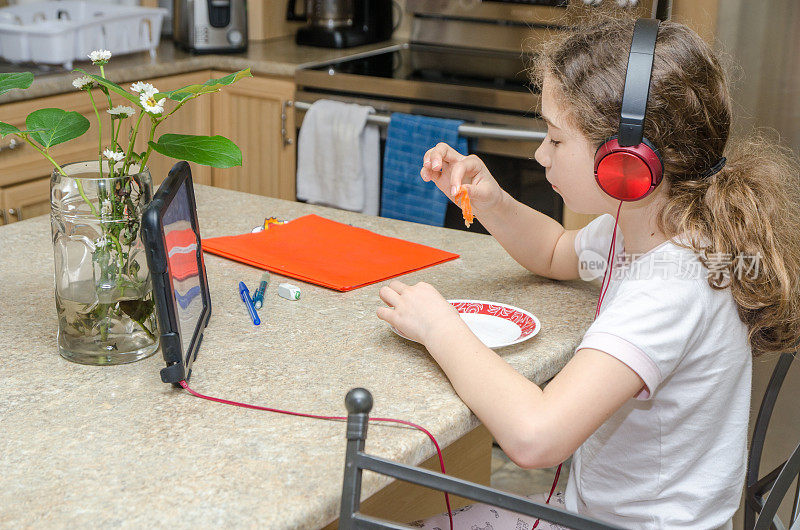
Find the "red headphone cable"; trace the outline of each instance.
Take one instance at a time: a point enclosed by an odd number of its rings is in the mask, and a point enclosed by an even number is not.
[[[196,397],[219,403],[257,410],[322,420],[347,420],[347,417],[339,416],[329,416],[301,413],[231,401],[204,395],[195,391],[190,388],[185,380],[179,382],[181,387]],[[440,447],[435,438],[428,430],[416,424],[403,420],[388,418],[378,418],[370,417],[369,422],[387,422],[396,423],[409,426],[417,429],[425,433],[432,441],[436,449],[442,473],[446,474],[442,453]],[[448,493],[444,492],[445,500],[450,523],[450,530],[453,530],[453,525],[452,512]]]
[[[609,252],[607,260],[607,265],[601,285],[601,291],[596,308],[595,319],[597,318],[603,300],[611,280],[611,273],[613,269],[613,259],[615,247],[616,232],[620,212],[623,201],[620,201],[616,216]],[[558,465],[553,483],[545,504],[549,504],[554,491],[555,491],[563,464],[563,462]],[[538,518],[533,525],[531,530],[536,529],[539,523]],[[606,276],[609,282],[606,285]]]

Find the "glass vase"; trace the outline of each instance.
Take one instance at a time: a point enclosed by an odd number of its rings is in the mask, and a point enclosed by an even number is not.
[[[149,171],[134,165],[124,171],[119,163],[116,169],[103,162],[101,175],[99,161],[68,164],[53,172],[51,180],[51,219],[55,269],[55,297],[58,320],[58,349],[61,356],[73,362],[95,365],[113,365],[133,362],[152,355],[158,348],[158,332],[150,276],[140,233],[142,212],[152,197],[152,181]]]

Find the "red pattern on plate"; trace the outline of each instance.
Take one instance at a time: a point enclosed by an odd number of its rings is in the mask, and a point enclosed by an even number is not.
[[[516,340],[530,336],[536,330],[536,323],[532,317],[517,310],[506,307],[493,304],[469,302],[457,302],[451,304],[456,308],[459,313],[469,313],[490,315],[502,318],[513,322],[519,326],[521,331],[520,335]]]

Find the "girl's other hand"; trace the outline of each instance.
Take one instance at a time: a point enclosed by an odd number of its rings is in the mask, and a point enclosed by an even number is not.
[[[377,311],[377,316],[388,323],[405,336],[426,346],[430,339],[441,333],[445,333],[462,322],[457,310],[431,285],[423,282],[410,286],[394,279],[389,284],[382,287],[379,292],[379,297],[390,307],[380,307]]]
[[[462,186],[467,189],[472,206],[476,213],[489,210],[501,202],[503,191],[492,176],[481,159],[475,155],[463,156],[446,143],[439,143],[424,155],[422,168],[420,173],[423,180],[428,181],[433,181],[442,192],[455,203],[454,197]]]

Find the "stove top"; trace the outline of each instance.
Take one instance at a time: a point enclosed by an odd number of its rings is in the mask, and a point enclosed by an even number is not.
[[[525,61],[521,54],[453,47],[416,44],[408,44],[397,48],[371,55],[341,60],[337,62],[298,71],[296,77],[297,85],[307,89],[386,97],[411,101],[420,101],[492,109],[504,112],[529,113],[536,102],[527,72]]]
[[[346,60],[330,65],[320,66],[312,69],[326,72],[330,75],[347,74],[410,81],[419,81],[525,92],[529,92],[529,81],[523,59],[517,54],[510,54],[460,48],[411,44],[400,49],[369,56]]]

